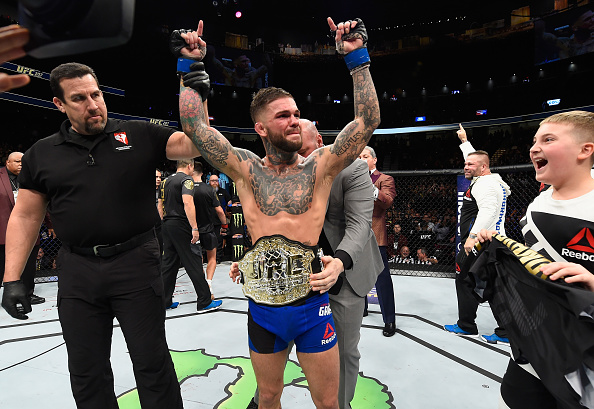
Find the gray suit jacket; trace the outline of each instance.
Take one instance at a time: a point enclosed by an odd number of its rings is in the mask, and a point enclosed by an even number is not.
[[[357,294],[362,297],[366,295],[374,285],[377,277],[384,268],[383,261],[373,232],[371,228],[374,204],[372,184],[367,163],[358,159],[338,174],[333,183],[330,194],[323,229],[333,251],[342,250],[349,254],[353,262],[352,268],[344,272],[344,276]]]

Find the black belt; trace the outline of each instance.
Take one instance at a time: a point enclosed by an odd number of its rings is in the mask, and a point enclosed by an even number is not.
[[[85,256],[110,257],[135,248],[143,244],[156,237],[154,229],[152,229],[144,233],[135,236],[125,242],[112,245],[96,245],[92,247],[87,247],[67,246],[71,252],[77,254]]]

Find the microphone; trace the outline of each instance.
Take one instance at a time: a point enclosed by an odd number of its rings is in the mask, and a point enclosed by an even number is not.
[[[87,164],[89,166],[94,166],[96,164],[94,158],[91,154],[88,155]]]

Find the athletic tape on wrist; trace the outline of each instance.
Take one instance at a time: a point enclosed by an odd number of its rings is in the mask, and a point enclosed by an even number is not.
[[[177,72],[181,72],[186,73],[191,71],[190,65],[197,61],[195,61],[195,60],[183,58],[178,58],[177,63]]]
[[[368,53],[367,48],[363,47],[352,51],[345,55],[344,59],[348,69],[353,70],[359,66],[370,62],[370,58]]]

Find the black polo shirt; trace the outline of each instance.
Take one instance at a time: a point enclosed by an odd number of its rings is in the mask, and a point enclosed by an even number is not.
[[[211,215],[212,210],[221,205],[215,191],[211,186],[202,182],[194,184],[194,202],[196,210],[196,218],[199,231],[200,234],[205,233],[209,233],[214,231],[213,221]],[[216,219],[220,221],[217,214]]]
[[[56,233],[64,243],[85,248],[99,244],[114,244],[123,242],[154,227],[159,217],[154,202],[154,170],[166,157],[166,147],[168,139],[175,130],[142,121],[108,120],[103,133],[97,135],[90,149],[74,142],[68,134],[71,122],[65,121],[58,132],[35,143],[23,156],[23,166],[18,178],[21,188],[33,190],[44,194],[49,200],[48,208]]]
[[[176,219],[187,220],[182,195],[188,195],[193,197],[194,193],[194,182],[192,178],[183,172],[178,172],[168,177],[164,182],[162,190],[164,207],[164,221]]]
[[[224,212],[226,212],[228,206],[228,202],[231,201],[231,197],[227,190],[220,187],[219,188],[217,192],[216,190],[216,194],[219,200],[221,206]],[[211,216],[213,220],[214,225],[216,226],[220,226],[221,224],[220,220],[214,209],[212,209],[211,212]]]

